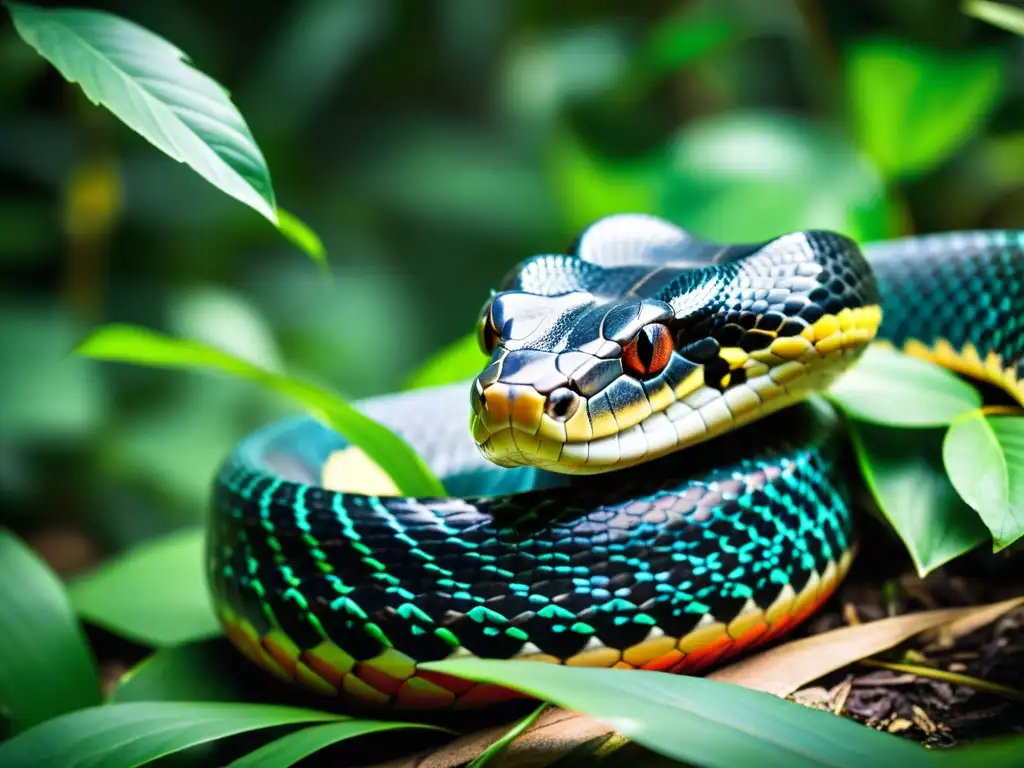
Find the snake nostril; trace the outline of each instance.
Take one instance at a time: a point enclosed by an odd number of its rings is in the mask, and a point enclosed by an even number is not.
[[[549,394],[545,406],[545,411],[549,417],[557,421],[565,421],[571,417],[576,411],[579,406],[579,397],[576,393],[569,389],[564,387],[560,387]]]

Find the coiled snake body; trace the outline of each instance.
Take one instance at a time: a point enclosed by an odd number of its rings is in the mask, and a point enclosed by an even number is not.
[[[218,473],[209,525],[207,570],[217,609],[231,641],[254,662],[284,679],[370,705],[412,708],[480,706],[509,696],[509,692],[419,669],[418,663],[462,655],[694,673],[783,634],[813,612],[834,590],[852,559],[853,533],[845,436],[831,408],[804,396],[827,387],[874,338],[993,383],[1024,402],[1024,233],[1000,231],[954,233],[897,240],[865,247],[832,232],[802,231],[756,245],[720,247],[647,215],[619,215],[600,220],[585,231],[566,255],[533,256],[511,273],[483,311],[479,335],[491,361],[474,382],[371,399],[359,405],[405,438],[444,479],[450,498],[418,498],[350,493],[323,487],[322,470],[329,456],[347,445],[336,433],[305,416],[272,424],[243,440]]]

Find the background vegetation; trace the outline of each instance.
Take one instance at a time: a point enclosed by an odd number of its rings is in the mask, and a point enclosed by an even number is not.
[[[357,397],[404,387],[432,352],[453,341],[455,355],[474,355],[461,343],[490,287],[517,261],[530,254],[561,249],[582,226],[602,214],[625,210],[654,211],[714,239],[751,240],[806,226],[833,228],[867,241],[913,232],[1024,225],[1024,95],[1019,38],[968,16],[954,3],[724,0],[676,3],[344,0],[308,0],[285,4],[185,3],[91,3],[150,28],[187,52],[196,66],[227,86],[266,156],[279,203],[308,223],[324,242],[331,279],[263,219],[161,154],[107,113],[92,106],[15,34],[6,18],[0,31],[0,351],[0,524],[21,533],[61,575],[70,576],[157,534],[193,527],[205,513],[209,484],[220,460],[244,432],[294,406],[245,382],[111,366],[67,355],[87,330],[107,321],[137,324],[208,342],[264,367],[288,370]]]

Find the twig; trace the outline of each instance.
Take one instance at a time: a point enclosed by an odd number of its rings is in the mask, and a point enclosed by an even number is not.
[[[466,768],[481,768],[503,749],[529,728],[550,705],[548,702],[544,702],[530,714],[510,729],[499,739],[492,744],[469,764]]]
[[[962,685],[1017,701],[1024,701],[1024,691],[966,675],[926,666],[888,662],[874,659],[862,659],[859,663],[865,666],[890,670],[891,671],[912,674],[922,678],[930,679],[957,685]]]

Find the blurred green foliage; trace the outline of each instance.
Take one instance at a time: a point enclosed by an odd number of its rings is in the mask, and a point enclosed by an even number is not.
[[[1024,225],[1024,73],[1021,40],[937,0],[847,3],[840,0],[544,3],[539,0],[309,0],[238,5],[222,1],[152,3],[99,0],[90,6],[117,13],[176,43],[204,71],[228,87],[272,170],[277,197],[321,238],[331,266],[330,280],[251,210],[222,195],[87,101],[16,36],[6,15],[0,25],[0,264],[3,275],[0,382],[0,520],[28,534],[54,524],[84,530],[110,550],[201,518],[210,481],[220,459],[246,431],[294,406],[240,381],[98,364],[68,356],[76,341],[99,322],[132,323],[211,343],[271,370],[286,369],[354,397],[430,382],[430,370],[409,378],[441,347],[472,366],[474,352],[464,341],[489,290],[521,257],[562,249],[587,222],[612,211],[639,210],[662,214],[705,235],[734,241],[766,237],[800,227],[830,227],[868,241],[913,231]]]

